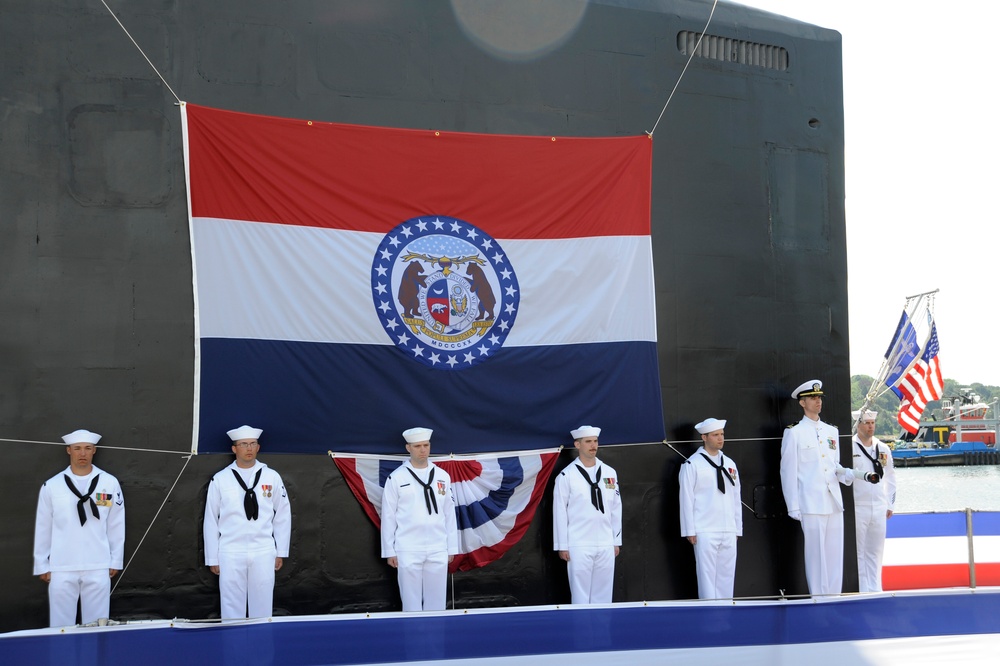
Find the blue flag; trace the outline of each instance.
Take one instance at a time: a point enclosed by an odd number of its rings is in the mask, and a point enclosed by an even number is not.
[[[890,369],[884,382],[901,400],[903,396],[897,387],[898,381],[916,358],[920,350],[917,338],[917,333],[904,309],[891,342],[885,354]]]

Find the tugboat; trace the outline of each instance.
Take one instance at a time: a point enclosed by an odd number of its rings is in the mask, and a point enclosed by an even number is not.
[[[996,408],[999,400],[984,402],[981,396],[970,388],[961,388],[958,395],[943,399],[941,404],[943,417],[921,422],[921,426],[917,434],[911,437],[907,434],[896,443],[893,452],[893,459],[896,466],[961,465],[999,464],[1000,460],[996,446],[1000,424]],[[987,418],[992,409],[994,418]]]

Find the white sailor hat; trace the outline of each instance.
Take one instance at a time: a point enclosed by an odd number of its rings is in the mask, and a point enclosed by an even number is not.
[[[583,425],[578,428],[570,431],[574,440],[582,439],[588,437],[599,437],[601,430],[601,428],[588,425]]]
[[[877,419],[878,412],[871,410],[866,410],[862,413],[861,411],[853,412],[852,411],[852,415],[856,421],[873,421]]]
[[[813,379],[803,383],[799,386],[791,393],[791,398],[798,399],[811,396],[823,396],[824,394],[822,390],[823,382],[817,379]]]
[[[416,427],[405,430],[402,435],[406,442],[409,444],[426,441],[430,441],[433,430],[428,428],[420,427]]]
[[[227,431],[227,434],[232,441],[246,440],[251,439],[258,439],[262,433],[262,429],[254,428],[248,425],[243,425],[238,428]]]
[[[714,418],[709,418],[695,425],[695,429],[701,434],[706,434],[724,429],[727,421]]]
[[[77,443],[87,443],[95,445],[100,441],[102,435],[83,429],[79,429],[62,437],[64,443],[69,445]]]

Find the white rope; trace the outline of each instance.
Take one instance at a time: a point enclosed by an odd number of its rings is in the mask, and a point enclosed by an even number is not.
[[[689,56],[686,62],[653,127],[647,134],[652,137],[655,132],[657,127],[680,84],[695,54],[698,50],[707,31],[712,21],[718,0],[714,0],[710,14],[703,30]]]
[[[429,456],[429,460],[433,462],[450,461],[450,460],[459,461],[477,460],[510,457],[515,457],[523,455],[557,453],[561,451],[563,447],[532,450],[487,452],[470,454],[457,454],[453,453]],[[333,459],[342,458],[368,460],[396,460],[402,462],[410,459],[409,455],[387,454],[371,454],[327,451],[327,455]]]
[[[664,442],[668,447],[680,456],[686,460],[688,456],[686,456],[678,450],[671,444],[668,442]],[[755,513],[753,508],[748,504],[740,498],[741,504],[748,509],[751,513]],[[738,440],[725,440],[728,441],[740,441]]]
[[[101,0],[101,2],[138,50],[143,57],[177,101],[178,103],[182,103],[179,97],[175,92],[159,71],[115,14],[104,0]]]
[[[111,450],[130,451],[154,453],[163,453],[187,456],[192,455],[190,451],[177,451],[150,449],[127,447],[118,447],[114,446],[98,445],[97,448],[101,450]],[[40,441],[0,438],[0,442],[52,445],[65,447],[67,445],[63,442]]]
[[[193,456],[193,454],[188,454],[182,468],[175,479],[173,484],[168,491],[156,513],[148,525],[146,530],[129,559],[125,566],[119,574],[111,592],[113,594],[118,585],[124,577],[124,575],[150,531],[155,521],[159,515]]]

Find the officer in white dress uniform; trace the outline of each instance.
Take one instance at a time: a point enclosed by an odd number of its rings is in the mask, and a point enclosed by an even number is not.
[[[725,420],[710,418],[694,426],[703,439],[703,445],[681,467],[679,478],[680,485],[681,533],[694,546],[699,595],[700,599],[727,599],[733,597],[737,552],[737,540],[743,529],[740,479],[734,460],[723,455]]]
[[[397,572],[403,611],[442,610],[446,608],[447,573],[449,564],[459,552],[456,510],[450,475],[429,460],[432,430],[427,428],[412,428],[402,432],[410,459],[392,472],[386,480],[381,508],[381,554]]]
[[[819,415],[822,409],[822,381],[810,379],[792,391],[792,398],[797,399],[804,412],[802,420],[784,430],[781,448],[780,475],[783,493],[789,517],[801,522],[804,538],[804,555],[807,583],[811,595],[842,594],[843,558],[843,499],[839,484],[850,485],[854,482],[853,471],[840,465],[838,429],[821,421]]]
[[[566,562],[573,604],[604,604],[612,602],[614,571],[614,562],[619,553],[622,542],[622,508],[618,475],[614,469],[597,458],[601,428],[585,425],[570,432],[579,453],[578,458],[559,473],[555,482],[553,501],[554,548]]]
[[[870,483],[854,483],[856,541],[860,592],[882,592],[882,562],[886,531],[886,520],[892,516],[896,493],[896,479],[891,452],[887,446],[874,437],[877,412],[867,410],[863,414],[856,412],[852,414],[858,423],[857,432],[852,441],[853,453],[853,466],[856,479],[864,479]]]
[[[205,564],[220,578],[221,619],[232,619],[268,617],[272,615],[275,574],[289,555],[291,527],[291,512],[286,490],[279,474],[257,459],[261,430],[245,425],[227,432],[236,460],[214,476],[209,486],[204,521]]]
[[[93,465],[93,458],[101,436],[86,430],[78,430],[63,437],[70,460],[69,467],[45,482],[40,490],[36,516],[34,548],[34,574],[48,584],[50,627],[76,625],[78,601],[80,605],[82,623],[87,624],[109,618],[111,579],[122,569],[125,535],[125,508],[120,484],[114,476]]]

